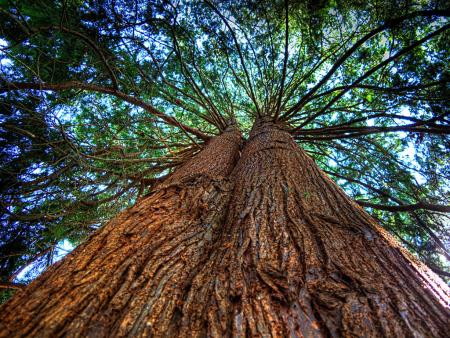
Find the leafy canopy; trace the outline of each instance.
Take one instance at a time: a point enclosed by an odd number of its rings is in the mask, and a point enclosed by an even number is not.
[[[140,0],[62,0],[0,0],[0,144],[0,205],[2,210],[0,237],[0,261],[2,282],[13,282],[26,266],[38,268],[52,263],[60,253],[64,239],[75,245],[122,209],[133,204],[157,182],[201,149],[207,140],[222,131],[234,120],[245,134],[258,116],[268,116],[289,126],[294,138],[338,184],[370,212],[407,247],[442,276],[447,276],[448,252],[449,156],[449,6],[444,1],[408,0],[237,1],[197,0],[146,1]]]

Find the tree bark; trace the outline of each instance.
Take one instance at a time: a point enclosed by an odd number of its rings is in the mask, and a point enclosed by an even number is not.
[[[445,337],[449,332],[449,292],[444,283],[403,249],[331,180],[318,167],[294,142],[290,135],[280,126],[262,122],[255,125],[234,172],[235,185],[226,222],[220,238],[208,261],[194,279],[185,301],[182,305],[179,326],[182,333],[190,332],[190,336],[324,337],[328,336],[337,337]]]
[[[108,224],[83,245],[13,298],[2,310],[0,329],[0,337],[31,336],[110,336],[201,337],[205,336],[306,337],[345,336],[445,337],[449,322],[449,290],[436,276],[404,250],[331,180],[318,167],[297,145],[283,126],[258,120],[233,172],[240,141],[239,132],[229,130],[211,141],[207,148],[180,169],[147,198]]]
[[[144,336],[150,334],[157,336],[169,335],[177,329],[174,325],[180,315],[179,307],[183,300],[184,292],[209,256],[215,240],[221,230],[232,187],[228,177],[238,159],[241,142],[241,133],[236,129],[230,126],[223,134],[209,141],[205,148],[156,188],[151,194],[107,224],[60,262],[51,267],[33,282],[24,291],[20,291],[0,310],[0,337],[57,337],[61,336],[78,337]]]

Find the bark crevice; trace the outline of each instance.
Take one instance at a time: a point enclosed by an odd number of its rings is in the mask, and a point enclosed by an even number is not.
[[[0,337],[29,336],[50,336],[97,337],[118,336],[261,337],[319,337],[392,336],[407,337],[446,336],[449,318],[449,291],[438,278],[403,249],[331,180],[294,141],[284,126],[263,119],[256,122],[244,147],[240,148],[242,139],[238,131],[231,126],[221,135],[210,140],[201,152],[170,176],[134,207],[120,214],[59,264],[51,268],[7,304],[0,315]]]

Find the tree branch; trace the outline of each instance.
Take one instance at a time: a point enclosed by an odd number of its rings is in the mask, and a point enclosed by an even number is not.
[[[181,123],[174,118],[163,113],[158,110],[151,105],[137,98],[124,93],[113,88],[104,87],[92,84],[88,84],[76,81],[69,81],[57,84],[43,83],[31,83],[15,82],[0,86],[0,94],[9,91],[29,89],[59,91],[74,89],[79,89],[112,95],[134,105],[142,108],[146,111],[159,118],[168,124],[182,129],[198,137],[203,140],[207,141],[211,137],[196,129]]]
[[[210,1],[206,0],[205,1],[221,19],[227,27],[232,35],[233,40],[236,46],[236,48],[238,52],[240,61],[244,71],[249,88],[252,100],[255,105],[258,115],[262,115],[261,114],[256,98],[247,68],[246,68],[243,55],[235,33],[233,29],[231,27],[226,18],[220,12]]]
[[[440,81],[435,81],[428,83],[416,85],[400,87],[381,87],[372,85],[362,84],[356,85],[352,88],[366,89],[388,93],[399,93],[407,91],[418,90],[427,88],[448,83],[448,80],[442,80]],[[309,101],[328,95],[336,91],[345,90],[351,85],[345,85],[343,86],[339,86],[329,90],[323,92],[318,94],[311,97]]]
[[[425,42],[441,33],[450,28],[450,23],[440,28],[420,39],[416,41],[407,47],[401,50],[397,53],[379,64],[368,71],[355,80],[352,84],[348,86],[344,89],[338,94],[329,101],[320,111],[309,118],[297,128],[300,128],[326,112],[328,108],[329,108],[350,90],[354,88],[361,82],[386,65],[398,58],[408,53]]]
[[[405,205],[385,205],[372,203],[360,200],[356,200],[355,202],[364,207],[369,207],[375,209],[390,211],[394,212],[409,211],[413,211],[422,209],[427,210],[447,213],[450,212],[450,205],[439,205],[421,201],[417,203],[408,205],[404,204]]]
[[[308,92],[301,98],[299,102],[286,112],[285,117],[288,117],[297,112],[309,101],[310,97],[316,93],[332,76],[345,61],[363,44],[374,36],[383,31],[398,25],[404,21],[421,16],[450,16],[450,10],[430,10],[428,11],[417,11],[401,17],[389,20],[384,24],[368,33],[360,39],[337,60],[325,76]]]
[[[27,286],[24,284],[15,283],[5,282],[0,282],[0,289],[16,289],[21,290],[25,288]]]
[[[116,90],[118,88],[118,84],[117,79],[113,71],[106,58],[102,52],[98,47],[97,44],[88,37],[81,33],[77,31],[72,30],[63,26],[52,26],[51,29],[56,29],[78,37],[83,40],[99,55],[103,62],[107,70],[110,75],[113,86]]]
[[[431,270],[437,274],[441,276],[447,277],[450,278],[450,273],[439,268],[434,265],[433,265],[428,262],[426,262],[426,263]]]
[[[433,231],[417,214],[414,209],[412,210],[408,210],[412,216],[417,222],[422,229],[432,238],[437,245],[442,251],[443,255],[450,261],[450,255],[447,250],[445,246],[437,235]],[[404,202],[398,199],[379,189],[373,187],[369,185],[355,179],[343,176],[329,171],[325,171],[326,173],[346,180],[350,182],[356,183],[366,187],[373,191],[374,191],[393,200],[394,201],[399,204],[399,207],[405,206]],[[360,201],[354,201],[357,203],[361,205]],[[449,206],[442,206],[447,208]],[[410,207],[407,204],[406,207]]]
[[[289,56],[288,52],[289,36],[289,30],[288,7],[288,0],[285,0],[285,46],[284,55],[283,66],[281,83],[280,90],[278,97],[275,113],[274,120],[277,121],[278,119],[281,107],[281,103],[284,92],[284,88],[286,76],[287,64]]]
[[[435,125],[431,127],[420,126],[418,122],[414,124],[406,125],[402,126],[380,127],[347,127],[340,129],[334,129],[328,130],[320,128],[320,131],[314,131],[314,129],[308,130],[293,131],[296,139],[307,140],[327,140],[338,139],[353,138],[372,134],[390,132],[410,132],[434,134],[443,135],[450,134],[450,127],[443,125]]]

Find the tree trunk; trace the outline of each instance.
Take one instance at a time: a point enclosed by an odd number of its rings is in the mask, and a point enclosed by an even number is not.
[[[291,137],[281,126],[259,120],[255,125],[238,163],[230,177],[234,183],[234,188],[221,177],[231,172],[239,142],[238,132],[227,133],[217,138],[185,168],[181,168],[166,184],[136,207],[122,214],[56,267],[51,269],[12,300],[0,316],[6,336],[36,335],[45,336],[165,336],[174,337],[229,336],[298,337],[347,336],[443,337],[447,334],[449,315],[449,291],[437,277],[405,251],[357,205],[342,192],[294,142]],[[227,148],[218,138],[227,138]],[[222,145],[213,147],[214,141]]]
[[[178,308],[183,301],[184,291],[208,258],[216,238],[221,231],[232,187],[228,177],[238,159],[241,142],[241,133],[236,129],[230,128],[221,135],[209,141],[206,147],[154,190],[150,195],[112,220],[60,262],[51,267],[33,282],[24,291],[20,291],[0,310],[0,337],[56,337],[63,336],[78,337],[143,336],[151,333],[157,336],[170,335],[180,314]]]
[[[442,281],[404,250],[331,180],[318,167],[280,126],[261,121],[254,126],[235,171],[235,186],[225,227],[221,235],[220,243],[195,279],[181,312],[189,314],[189,318],[183,316],[182,326],[190,329],[196,336],[211,335],[295,337],[373,337],[377,336],[406,337],[448,336],[449,325],[449,293]]]

